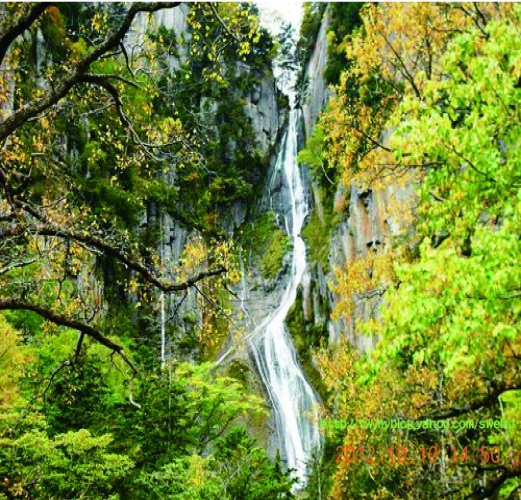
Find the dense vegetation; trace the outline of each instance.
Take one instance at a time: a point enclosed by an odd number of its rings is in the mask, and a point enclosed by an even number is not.
[[[0,499],[293,499],[292,482],[279,460],[271,461],[252,435],[266,423],[266,402],[253,394],[251,376],[239,361],[225,369],[210,364],[233,329],[230,287],[240,281],[237,244],[257,265],[265,281],[277,277],[290,242],[271,211],[236,228],[228,212],[236,204],[250,205],[262,185],[268,155],[257,143],[243,106],[274,58],[274,41],[258,24],[255,6],[233,3],[174,4],[7,4],[0,6],[0,307]],[[374,351],[360,354],[349,342],[320,347],[327,325],[310,324],[301,289],[286,321],[306,370],[323,396],[324,455],[315,462],[303,499],[521,499],[521,341],[519,327],[521,308],[521,143],[521,9],[515,4],[336,4],[329,6],[329,52],[325,76],[335,91],[299,158],[309,166],[321,212],[316,206],[303,232],[313,266],[336,276],[330,286],[338,299],[332,318],[357,322],[355,332],[379,339]],[[365,249],[343,269],[330,269],[329,241],[339,221],[349,216],[351,186],[373,194],[395,188],[406,194],[388,205],[384,218],[393,229],[382,246]],[[326,4],[306,3],[296,58],[304,67],[311,55]],[[186,9],[186,34],[156,25],[150,12]],[[356,299],[378,297],[382,307],[370,318],[356,317]],[[182,254],[166,257],[161,249],[185,231]],[[302,70],[297,83],[301,103],[305,100],[307,75]],[[146,29],[141,34],[129,29],[140,17]],[[319,316],[326,316],[328,304],[318,301]],[[173,235],[164,235],[164,221],[172,222]],[[165,337],[171,354],[164,356]]]
[[[5,319],[0,318],[2,333],[0,375],[2,390],[0,402],[0,499],[23,498],[90,498],[94,499],[141,498],[229,498],[262,499],[272,495],[288,498],[291,483],[278,464],[269,461],[264,450],[257,446],[247,430],[266,412],[262,400],[248,394],[238,380],[216,375],[210,365],[171,364],[162,371],[150,356],[148,364],[139,356],[141,375],[133,395],[142,408],[129,405],[127,399],[128,381],[122,365],[109,357],[100,346],[88,342],[74,362],[66,357],[77,341],[73,332],[49,327],[29,338],[16,331]]]
[[[249,200],[262,184],[267,159],[244,112],[245,98],[269,69],[275,46],[267,32],[259,27],[254,6],[200,3],[188,7],[177,3],[91,4],[25,4],[1,5],[0,40],[0,134],[3,146],[0,156],[0,494],[0,499],[105,498],[242,499],[291,498],[292,482],[278,461],[271,462],[251,434],[266,418],[265,401],[251,394],[246,375],[231,377],[207,363],[229,331],[228,287],[239,280],[230,240],[228,212],[232,203]],[[171,14],[185,8],[187,26],[184,34],[156,25],[152,13],[168,9]],[[167,219],[191,236],[180,244],[183,253],[164,255],[165,240],[176,235],[164,235],[163,222]],[[160,326],[172,349],[166,358],[159,341]],[[194,311],[181,308],[191,296]]]
[[[340,185],[379,193],[393,186],[409,192],[408,198],[395,199],[382,219],[392,221],[394,231],[383,246],[360,253],[345,269],[337,269],[333,289],[340,299],[333,313],[335,318],[357,319],[356,331],[380,339],[375,349],[362,355],[346,342],[321,350],[317,356],[327,393],[324,411],[329,442],[339,446],[325,457],[335,469],[330,483],[330,498],[416,499],[512,499],[521,498],[521,406],[520,337],[521,289],[519,266],[521,259],[521,176],[520,163],[521,85],[520,42],[521,8],[511,4],[394,4],[367,4],[360,12],[363,27],[346,36],[340,45],[346,62],[333,95],[301,157],[313,170],[315,181],[332,192]],[[382,296],[380,314],[364,321],[355,315],[355,298]],[[340,218],[349,206],[349,200],[334,207],[332,196],[324,199]],[[334,421],[359,421],[353,426],[334,425]],[[376,425],[394,420],[395,428]],[[510,420],[510,426],[497,423],[502,419]],[[371,420],[373,427],[360,424]],[[423,425],[430,418],[434,425]]]

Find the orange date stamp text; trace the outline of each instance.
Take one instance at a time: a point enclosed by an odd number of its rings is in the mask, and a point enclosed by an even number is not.
[[[483,446],[473,447],[469,446],[459,447],[452,445],[441,448],[436,445],[428,446],[390,446],[384,449],[379,449],[370,445],[361,446],[349,445],[337,446],[336,463],[359,464],[380,464],[384,462],[400,465],[433,464],[444,462],[448,464],[473,463],[483,464],[500,464],[502,460],[506,460],[509,458],[503,457],[499,446]],[[510,458],[514,466],[518,466],[521,462],[521,455],[514,459]]]

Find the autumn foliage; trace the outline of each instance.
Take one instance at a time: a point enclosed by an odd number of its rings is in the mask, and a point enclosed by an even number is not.
[[[319,124],[320,138],[312,146],[322,154],[323,167],[347,186],[353,184],[378,191],[391,185],[410,190],[408,200],[396,201],[387,214],[401,223],[382,249],[365,251],[337,272],[333,289],[340,297],[333,316],[353,321],[354,297],[381,295],[380,314],[367,322],[355,317],[357,331],[380,340],[372,353],[360,354],[346,341],[321,351],[317,357],[329,395],[324,413],[331,419],[392,419],[413,423],[429,418],[442,423],[438,429],[372,429],[352,427],[344,431],[328,431],[330,440],[342,446],[373,447],[381,454],[377,462],[338,460],[329,498],[415,499],[448,498],[455,499],[520,498],[520,423],[510,429],[462,428],[460,420],[520,419],[520,370],[521,342],[519,323],[521,308],[521,282],[519,278],[521,214],[520,127],[521,69],[519,55],[520,8],[510,4],[369,4],[362,9],[363,28],[346,37],[343,44],[349,63]],[[408,460],[390,462],[389,449],[409,450]],[[492,460],[488,450],[494,445],[501,455]],[[430,450],[430,460],[411,450]]]

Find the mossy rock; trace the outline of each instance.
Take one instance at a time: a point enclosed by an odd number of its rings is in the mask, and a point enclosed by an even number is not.
[[[240,241],[243,247],[253,258],[253,263],[257,265],[261,274],[264,279],[274,279],[282,268],[284,256],[291,250],[291,240],[289,236],[276,225],[276,215],[272,212],[267,212],[253,222],[247,222],[241,227],[240,234]]]
[[[312,386],[319,394],[323,399],[325,396],[325,389],[323,382],[319,373],[312,362],[312,356],[313,350],[319,347],[321,342],[327,337],[327,331],[325,326],[318,326],[311,322],[306,322],[304,316],[302,290],[299,285],[295,301],[288,312],[285,320],[285,324],[291,336],[293,344],[297,352],[298,358],[305,374]]]
[[[278,229],[273,232],[269,241],[263,257],[260,261],[260,269],[262,276],[266,279],[275,279],[280,269],[282,268],[284,256],[291,250],[291,241],[288,235],[283,231]]]

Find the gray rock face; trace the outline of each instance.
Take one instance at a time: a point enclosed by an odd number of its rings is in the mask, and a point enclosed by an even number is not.
[[[252,87],[253,87],[250,95],[250,99],[251,103],[257,106],[262,96],[262,87],[263,86],[258,83],[254,83]]]
[[[347,338],[362,352],[372,349],[377,339],[368,338],[356,331],[358,322],[370,318],[378,318],[381,295],[377,289],[363,297],[357,296],[353,297],[355,305],[354,314],[347,320],[333,320],[324,318],[319,303],[319,299],[330,306],[328,311],[332,311],[341,298],[332,291],[331,285],[335,283],[334,269],[346,269],[349,264],[371,252],[383,253],[388,249],[390,238],[400,229],[400,221],[388,215],[390,204],[409,198],[411,194],[409,190],[388,186],[381,191],[363,190],[355,185],[348,186],[338,185],[335,195],[335,205],[343,199],[349,200],[343,213],[339,214],[340,220],[328,243],[329,249],[329,269],[327,273],[323,272],[322,267],[319,263],[310,278],[312,285],[303,291],[312,296],[304,297],[304,313],[306,314],[306,304],[313,303],[314,324],[320,325],[327,321],[330,343],[337,343],[341,337]],[[310,136],[320,113],[327,103],[332,94],[327,87],[323,76],[327,57],[327,39],[326,35],[329,21],[329,9],[326,9],[313,53],[307,68],[309,80],[308,94],[303,106],[304,125],[306,136]],[[310,188],[315,211],[320,219],[324,222],[324,208],[315,183],[311,182]]]
[[[350,191],[350,198],[347,215],[342,218],[330,241],[330,252],[329,259],[330,269],[343,269],[358,258],[364,257],[369,252],[384,252],[389,237],[392,233],[388,220],[383,217],[387,210],[391,195],[390,191],[376,192],[369,190],[362,190],[352,184]],[[342,334],[346,337],[363,352],[372,348],[375,339],[371,339],[359,334],[356,329],[358,320],[378,317],[378,306],[380,302],[380,294],[376,292],[364,297],[354,296],[355,310],[353,316],[347,321],[341,319],[335,321],[331,320],[329,326],[330,342],[337,342]],[[333,309],[340,298],[331,292],[330,303]],[[331,273],[328,277],[331,283],[334,283],[334,277]]]
[[[327,31],[329,23],[330,14],[330,10],[326,9],[317,38],[314,50],[306,69],[306,73],[309,80],[308,95],[302,107],[305,127],[305,132],[306,136],[310,136],[314,126],[320,113],[327,103],[331,94],[324,78],[324,71],[326,66],[327,56]]]
[[[277,91],[273,77],[262,76],[259,83],[254,84],[251,94],[246,97],[246,102],[244,109],[247,116],[251,119],[256,138],[258,139],[260,148],[263,154],[268,154],[275,143],[278,133],[280,124],[279,119],[279,112],[277,104]]]
[[[9,116],[13,112],[14,106],[14,99],[16,83],[15,81],[13,68],[6,68],[5,59],[0,66],[0,70],[4,75],[5,80],[7,83],[5,86],[5,99],[0,100],[0,111],[2,118]]]
[[[181,3],[177,8],[171,9],[165,9],[154,12],[154,19],[158,26],[163,26],[174,31],[177,36],[186,35],[188,34],[187,23],[187,15],[189,11],[189,5]]]
[[[268,158],[274,148],[281,124],[277,102],[277,91],[273,74],[255,74],[257,82],[244,92],[230,88],[236,98],[244,100],[243,108],[252,125],[254,132],[252,143],[256,142],[261,154]],[[189,4],[183,3],[176,8],[160,10],[151,15],[144,13],[137,16],[128,35],[125,39],[125,46],[130,56],[136,56],[148,30],[164,27],[173,31],[177,40],[190,40],[190,33],[186,19],[190,8]],[[152,207],[143,215],[141,227],[149,227],[155,225],[160,227],[160,249],[164,268],[174,270],[188,242],[199,237],[197,231],[190,230],[167,214],[160,213]],[[282,274],[290,263],[286,262],[279,274],[280,278],[274,281],[264,280],[257,269],[253,268],[251,275],[252,282],[246,285],[246,291],[237,293],[247,296],[250,304],[255,304],[249,310],[249,317],[244,320],[253,324],[271,310],[276,308],[283,290]],[[190,291],[179,306],[179,297],[169,297],[165,305],[167,318],[175,323],[175,327],[181,337],[193,325],[201,322],[201,311],[195,293]],[[201,96],[199,107],[199,120],[209,135],[218,141],[220,140],[219,125],[216,118],[220,103],[214,96]],[[243,201],[236,201],[226,213],[219,213],[224,231],[230,235],[243,224],[251,208]],[[178,57],[171,55],[168,59],[168,70],[172,74],[189,58],[188,47],[184,44],[177,44]],[[239,61],[233,70],[240,75],[248,75],[254,70],[245,64]],[[175,166],[165,175],[165,180],[175,186],[176,180]],[[228,146],[233,155],[237,146],[231,142]],[[249,256],[244,256],[244,265],[248,268]],[[182,318],[191,317],[192,325]],[[168,346],[175,350],[175,345]]]
[[[238,228],[245,222],[248,211],[248,207],[246,203],[241,200],[238,200],[232,205],[228,211],[220,214],[220,218],[222,226],[225,232],[232,235],[234,231]]]
[[[289,251],[284,257],[281,268],[274,279],[267,279],[263,278],[256,261],[249,255],[244,256],[244,267],[248,270],[249,278],[242,291],[246,298],[249,321],[246,330],[251,331],[280,305],[281,298],[286,287],[288,274],[292,263],[292,255]],[[274,225],[288,233],[290,230],[288,221],[291,221],[289,190],[280,167],[273,157],[263,192],[263,196],[258,208],[260,213],[274,212]]]
[[[139,51],[143,43],[146,31],[163,27],[173,31],[177,39],[184,37],[185,40],[189,40],[191,36],[188,29],[187,16],[190,8],[188,3],[181,3],[178,7],[160,10],[150,14],[143,12],[138,13],[133,22],[130,29],[125,37],[124,42],[125,47],[128,53],[132,56],[136,55]],[[171,72],[179,68],[181,64],[187,60],[188,56],[187,48],[182,44],[178,44],[179,58],[172,55],[168,56],[168,66]]]
[[[35,44],[35,58],[36,80],[37,87],[41,89],[45,89],[49,86],[46,81],[43,77],[44,68],[46,60],[45,39],[42,31],[39,27],[36,31]]]
[[[209,132],[215,136],[217,136],[218,132],[218,127],[215,118],[217,112],[219,107],[219,102],[215,99],[211,97],[202,96],[200,102],[200,109],[199,114],[201,121],[207,128]]]

